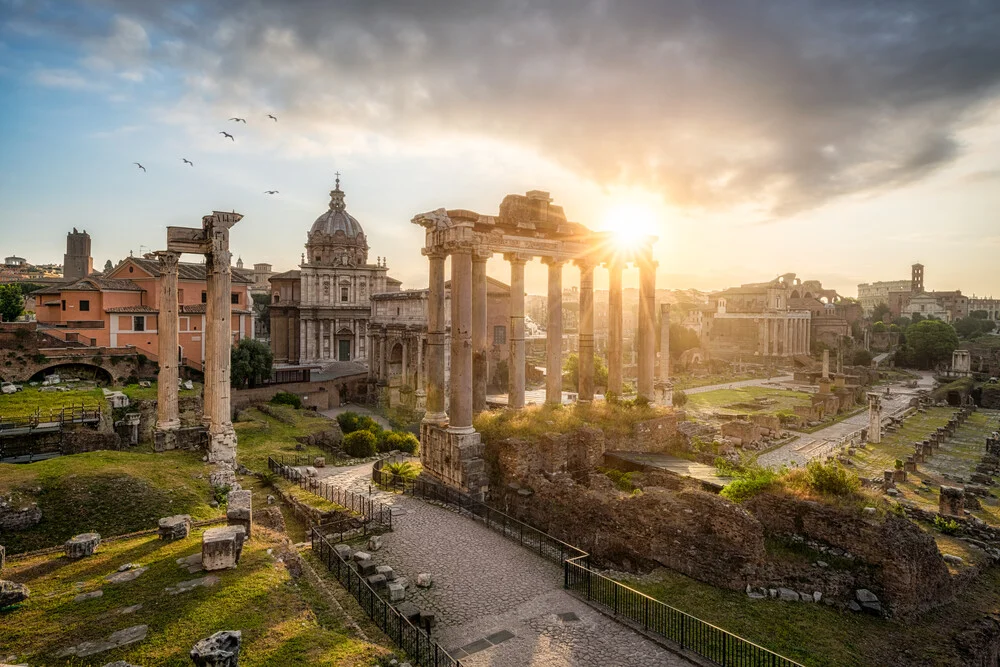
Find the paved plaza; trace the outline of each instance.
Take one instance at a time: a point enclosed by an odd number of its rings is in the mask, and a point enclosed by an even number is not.
[[[414,582],[418,573],[432,573],[434,580],[433,587],[407,589],[407,598],[423,610],[435,612],[437,621],[432,637],[464,665],[492,667],[586,665],[600,666],[649,665],[679,666],[693,664],[600,613],[562,589],[562,567],[544,559],[459,513],[409,496],[392,494],[372,489],[372,496],[394,508],[393,531],[383,536],[383,547],[372,555],[376,563],[392,566],[398,574]],[[323,481],[359,493],[369,494],[371,463],[337,470]]]

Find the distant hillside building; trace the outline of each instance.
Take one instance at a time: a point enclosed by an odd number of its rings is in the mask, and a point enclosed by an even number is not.
[[[79,232],[73,227],[73,231],[67,234],[66,251],[63,264],[63,277],[68,280],[73,280],[89,276],[93,271],[93,261],[91,255],[91,238],[86,231]]]
[[[327,210],[316,219],[307,235],[306,249],[299,269],[273,275],[269,278],[271,295],[270,316],[271,347],[277,364],[311,364],[338,361],[367,361],[369,354],[367,346],[372,294],[399,290],[401,282],[389,277],[384,260],[368,263],[368,243],[361,224],[345,210],[345,193],[340,189],[339,175]]]

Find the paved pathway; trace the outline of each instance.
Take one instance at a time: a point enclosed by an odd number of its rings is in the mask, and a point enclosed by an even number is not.
[[[693,395],[723,389],[733,389],[754,386],[766,386],[793,381],[794,376],[790,375],[784,375],[782,376],[776,376],[769,379],[762,378],[710,385],[692,388],[683,390],[686,395]],[[788,389],[790,387],[773,387],[776,388]]]
[[[855,415],[809,434],[803,433],[785,445],[760,455],[757,460],[761,465],[773,467],[794,463],[802,465],[813,459],[825,456],[839,447],[842,439],[867,426],[868,422],[868,410],[864,409]],[[904,409],[920,389],[931,389],[934,384],[933,376],[928,373],[921,373],[917,388],[906,388],[903,383],[892,383],[890,396],[884,396],[885,386],[880,386],[875,389],[883,394],[883,415],[887,416]]]
[[[372,555],[376,563],[390,565],[413,583],[418,572],[432,573],[435,582],[430,589],[407,589],[407,598],[422,609],[435,611],[438,624],[432,637],[466,666],[517,667],[526,665],[550,667],[569,665],[593,666],[640,665],[688,666],[693,664],[594,610],[562,589],[562,569],[474,521],[448,509],[412,497],[375,491],[377,499],[394,507],[394,531],[383,535],[383,547]],[[323,481],[359,492],[368,493],[371,463],[348,468],[336,469]]]

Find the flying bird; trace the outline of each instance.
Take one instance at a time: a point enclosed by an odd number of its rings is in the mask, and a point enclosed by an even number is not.
[[[277,117],[271,114],[267,114],[268,117],[274,121],[277,122]]]
[[[246,119],[237,117],[233,117],[229,119],[230,121],[241,122],[245,124],[246,124]]]
[[[221,134],[233,141],[235,141],[233,135],[230,134],[224,131],[220,131],[219,134]]]
[[[182,161],[187,164],[193,167],[193,162],[185,158],[182,158]]]
[[[136,165],[138,165],[136,166],[144,172],[146,172],[146,168],[144,166],[137,162],[132,163]]]
[[[271,195],[276,194],[279,192],[276,190],[267,190],[269,191],[264,191],[264,195],[265,194]]]

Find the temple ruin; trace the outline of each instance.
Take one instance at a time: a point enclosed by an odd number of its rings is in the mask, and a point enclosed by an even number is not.
[[[427,376],[427,411],[421,426],[421,458],[425,474],[479,498],[486,492],[487,478],[480,437],[473,427],[474,397],[485,395],[486,375],[474,360],[486,358],[486,261],[495,253],[502,253],[510,265],[509,408],[522,409],[525,400],[524,266],[537,256],[548,266],[548,322],[547,327],[546,404],[562,403],[562,273],[565,263],[574,262],[580,270],[579,309],[579,401],[588,402],[594,398],[593,271],[603,264],[610,272],[610,326],[608,352],[608,392],[622,393],[622,270],[629,262],[637,264],[640,272],[640,298],[638,344],[638,396],[654,401],[655,343],[655,262],[652,257],[653,236],[629,252],[616,247],[609,233],[597,233],[580,224],[567,221],[561,206],[553,205],[548,192],[534,190],[522,195],[506,195],[497,216],[490,216],[463,209],[441,209],[417,215],[411,221],[423,227],[426,234],[424,252],[429,261]],[[450,401],[445,402],[445,259],[451,257]]]

